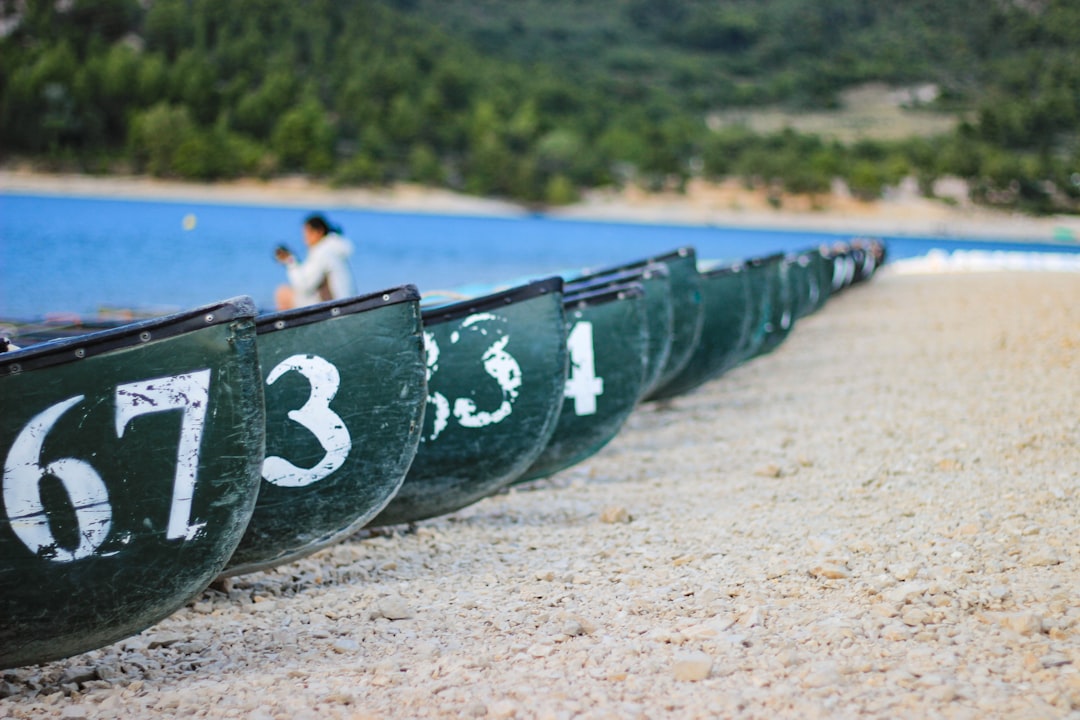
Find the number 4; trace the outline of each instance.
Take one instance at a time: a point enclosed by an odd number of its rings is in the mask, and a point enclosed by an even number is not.
[[[593,327],[591,322],[583,321],[575,324],[567,340],[570,359],[570,368],[564,392],[564,397],[573,399],[575,404],[575,414],[579,416],[596,414],[597,410],[597,397],[603,394],[604,388],[603,379],[596,376],[594,360]]]

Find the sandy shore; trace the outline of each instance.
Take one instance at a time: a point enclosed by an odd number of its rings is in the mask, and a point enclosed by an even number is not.
[[[683,192],[646,193],[635,188],[589,191],[578,204],[548,210],[551,217],[591,220],[813,230],[857,234],[995,238],[1015,240],[1080,242],[1080,216],[1034,217],[979,208],[962,199],[952,204],[920,197],[910,183],[889,193],[885,199],[864,203],[842,192],[816,197],[786,196],[779,207],[772,206],[764,189],[751,190],[734,180],[716,184],[692,180]],[[336,189],[299,177],[263,181],[249,180],[211,184],[186,183],[141,177],[110,177],[46,174],[22,170],[0,169],[0,192],[164,200],[283,205],[325,209],[354,208],[446,214],[525,216],[534,211],[513,203],[405,184],[385,189]]]
[[[65,661],[0,673],[0,717],[485,718],[927,718],[1080,718],[1080,414],[1080,285],[1075,274],[1008,273],[920,276],[886,271],[800,322],[780,348],[663,407],[642,406],[614,442],[591,460],[553,478],[481,502],[453,516],[424,522],[413,531],[353,540],[277,570],[238,578],[138,636]]]

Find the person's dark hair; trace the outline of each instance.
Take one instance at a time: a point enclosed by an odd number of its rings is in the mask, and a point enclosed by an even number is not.
[[[319,232],[324,235],[331,233],[341,234],[342,231],[340,227],[329,223],[323,215],[318,213],[313,213],[305,219],[304,224]]]

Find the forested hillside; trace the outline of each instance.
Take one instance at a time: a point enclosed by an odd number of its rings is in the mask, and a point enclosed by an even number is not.
[[[583,188],[634,181],[658,188],[696,176],[734,176],[794,192],[825,192],[834,178],[843,178],[859,194],[874,197],[885,185],[915,174],[926,190],[944,173],[969,179],[977,201],[1037,211],[1077,211],[1080,193],[1080,5],[1070,0],[866,0],[357,0],[0,0],[0,151],[4,160],[29,159],[47,167],[103,172],[131,171],[199,180],[305,172],[342,184],[377,184],[406,180],[537,203],[567,203]],[[835,107],[842,90],[871,81],[894,85],[931,84],[937,90],[923,111],[963,116],[956,130],[934,137],[843,143],[788,131],[762,135],[737,127],[709,129],[708,116],[731,108],[770,105],[807,109]]]

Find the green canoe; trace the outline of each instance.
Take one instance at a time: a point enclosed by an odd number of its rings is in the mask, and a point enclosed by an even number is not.
[[[884,242],[875,238],[855,238],[850,242],[851,254],[855,264],[853,283],[863,282],[871,278],[884,261],[886,248]]]
[[[745,262],[750,282],[752,302],[752,317],[750,331],[740,349],[739,353],[741,361],[746,361],[766,352],[765,347],[769,336],[775,333],[778,313],[782,316],[782,308],[778,308],[780,297],[779,283],[780,279],[779,267],[785,257],[780,253],[750,259]]]
[[[791,260],[787,255],[781,254],[769,266],[773,281],[770,287],[770,313],[765,338],[757,354],[761,355],[769,353],[776,349],[789,334],[795,324],[794,301],[790,279]]]
[[[374,517],[399,489],[416,451],[427,397],[426,372],[418,292],[410,285],[377,293],[258,317],[257,324],[259,356],[263,374],[267,422],[263,483],[249,527],[223,574],[235,575],[281,564],[304,556],[352,534]]]
[[[827,284],[822,282],[822,268],[823,259],[819,250],[815,248],[788,255],[788,274],[792,300],[792,314],[796,321],[818,310],[824,303],[828,296]]]
[[[256,346],[255,307],[249,298],[239,298],[195,310],[0,354],[0,381],[4,410],[0,426],[0,456],[4,459],[0,542],[0,669],[43,662],[91,650],[137,633],[171,614],[203,590],[222,570],[246,530],[257,497],[264,450],[264,408]]]
[[[811,289],[809,273],[809,260],[804,253],[790,253],[788,257],[788,277],[792,301],[791,306],[792,317],[796,320],[806,316],[810,311],[810,299]]]
[[[643,385],[642,398],[655,387],[666,364],[671,351],[674,317],[669,270],[665,264],[647,264],[632,268],[619,268],[596,272],[566,280],[564,293],[577,293],[611,286],[631,283],[640,285],[644,293],[646,322],[648,339],[645,379]]]
[[[564,297],[564,305],[569,325],[568,340],[569,366],[561,412],[554,433],[541,454],[517,481],[521,482],[548,476],[582,461],[597,452],[613,438],[636,406],[643,392],[647,369],[648,347],[645,294],[640,284],[600,287]]]
[[[825,258],[820,248],[815,247],[798,253],[798,264],[805,276],[806,292],[797,317],[803,317],[818,311],[827,302],[830,292],[830,271],[827,267]]]
[[[667,399],[687,392],[720,375],[740,362],[742,349],[750,334],[755,315],[749,270],[741,263],[716,265],[700,272],[700,290],[702,297],[703,326],[700,338],[689,360],[679,372],[661,388],[650,396],[652,400]]]
[[[423,310],[429,393],[420,445],[402,487],[386,507],[369,525],[378,526],[416,521],[453,512],[500,490],[522,475],[540,455],[554,431],[561,410],[567,374],[567,337],[561,278],[553,277],[487,296]]]
[[[629,263],[603,271],[609,273],[659,264],[667,266],[672,308],[671,346],[659,375],[646,392],[645,399],[648,399],[676,375],[689,360],[700,336],[703,323],[702,304],[699,283],[699,276],[696,265],[696,251],[691,247],[684,247],[665,254]]]
[[[838,293],[851,285],[855,276],[856,264],[851,254],[849,246],[845,243],[835,243],[828,254],[832,264],[833,271],[831,283],[831,289],[833,293]]]

